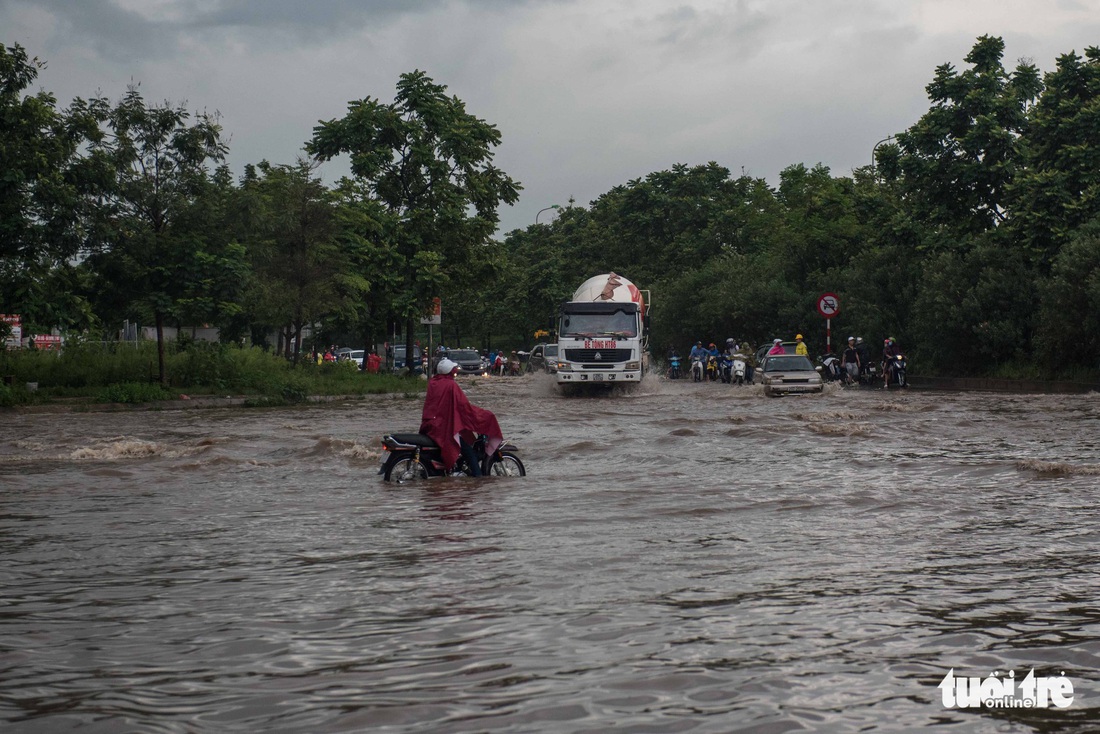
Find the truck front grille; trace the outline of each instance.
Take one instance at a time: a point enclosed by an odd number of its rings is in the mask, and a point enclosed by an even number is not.
[[[591,364],[609,364],[625,362],[631,359],[632,350],[628,348],[610,349],[564,349],[566,361]]]

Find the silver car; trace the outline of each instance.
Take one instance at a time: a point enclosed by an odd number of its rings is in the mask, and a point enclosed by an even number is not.
[[[541,371],[552,373],[557,373],[558,344],[550,344],[540,343],[534,347],[527,361],[526,372]]]
[[[800,355],[773,355],[765,358],[758,373],[762,379],[765,395],[771,397],[787,394],[814,393],[823,393],[823,382],[821,376],[807,357]]]

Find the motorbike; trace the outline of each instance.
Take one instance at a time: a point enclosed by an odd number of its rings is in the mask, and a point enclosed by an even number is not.
[[[667,377],[670,379],[680,379],[682,376],[679,356],[674,356],[670,358],[670,365],[667,372]]]
[[[710,381],[716,381],[719,377],[718,359],[714,354],[707,357],[706,366],[706,378]]]
[[[726,354],[723,354],[720,359],[719,368],[721,380],[724,384],[731,384],[733,381],[733,361],[732,357]]]
[[[382,443],[384,450],[382,461],[378,472],[386,481],[400,484],[443,476],[473,476],[473,471],[464,456],[460,456],[454,468],[450,469],[442,464],[440,447],[429,436],[419,433],[390,433],[383,436]],[[473,448],[484,476],[526,476],[525,468],[519,456],[517,447],[505,441],[490,455],[486,451],[488,436],[482,435],[475,440]]]
[[[875,387],[879,384],[880,377],[875,366],[867,363],[863,363],[859,375],[859,385]]]
[[[745,361],[737,357],[733,357],[732,364],[731,383],[736,383],[737,385],[741,385],[745,384],[747,371]]]
[[[817,358],[818,366],[818,370],[824,380],[829,382],[843,380],[844,372],[839,359],[833,354],[822,355]]]
[[[705,370],[702,356],[698,356],[692,359],[692,374],[694,382],[698,382],[702,381],[705,375]]]
[[[886,371],[886,385],[894,385],[904,388],[908,386],[906,379],[907,360],[903,354],[899,353],[889,359],[886,363],[884,367]]]

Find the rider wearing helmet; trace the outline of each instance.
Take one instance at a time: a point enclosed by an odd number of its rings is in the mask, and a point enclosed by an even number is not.
[[[795,351],[796,354],[808,357],[808,348],[803,341],[803,336],[797,333],[796,338],[797,345]]]
[[[439,445],[445,468],[450,469],[455,465],[460,455],[464,455],[474,476],[481,476],[481,468],[473,449],[473,444],[479,435],[488,435],[487,452],[493,453],[502,441],[502,433],[495,415],[491,411],[477,407],[470,403],[454,378],[460,370],[460,365],[445,357],[437,363],[436,374],[429,382],[422,414],[422,422],[418,432],[428,436]]]

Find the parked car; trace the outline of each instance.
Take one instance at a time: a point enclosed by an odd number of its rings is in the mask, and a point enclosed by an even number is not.
[[[336,357],[338,362],[348,360],[355,362],[359,369],[362,370],[364,366],[364,361],[366,353],[364,350],[357,350],[349,348],[342,348],[337,350]]]
[[[482,357],[476,349],[468,348],[463,349],[450,349],[445,352],[445,356],[459,365],[460,369],[460,374],[469,375],[480,375],[484,373],[484,369]]]
[[[807,356],[790,354],[766,356],[758,373],[764,386],[764,395],[771,397],[787,394],[816,393],[823,392],[823,379]]]
[[[534,371],[539,370],[551,373],[556,373],[557,369],[558,349],[558,344],[550,344],[540,343],[533,348],[527,360],[527,364],[526,371],[530,373]]]
[[[402,371],[406,368],[405,363],[405,358],[406,350],[405,345],[397,345],[393,347],[393,368],[394,372]],[[422,352],[419,346],[414,345],[413,360],[413,373],[418,375],[423,374]]]

